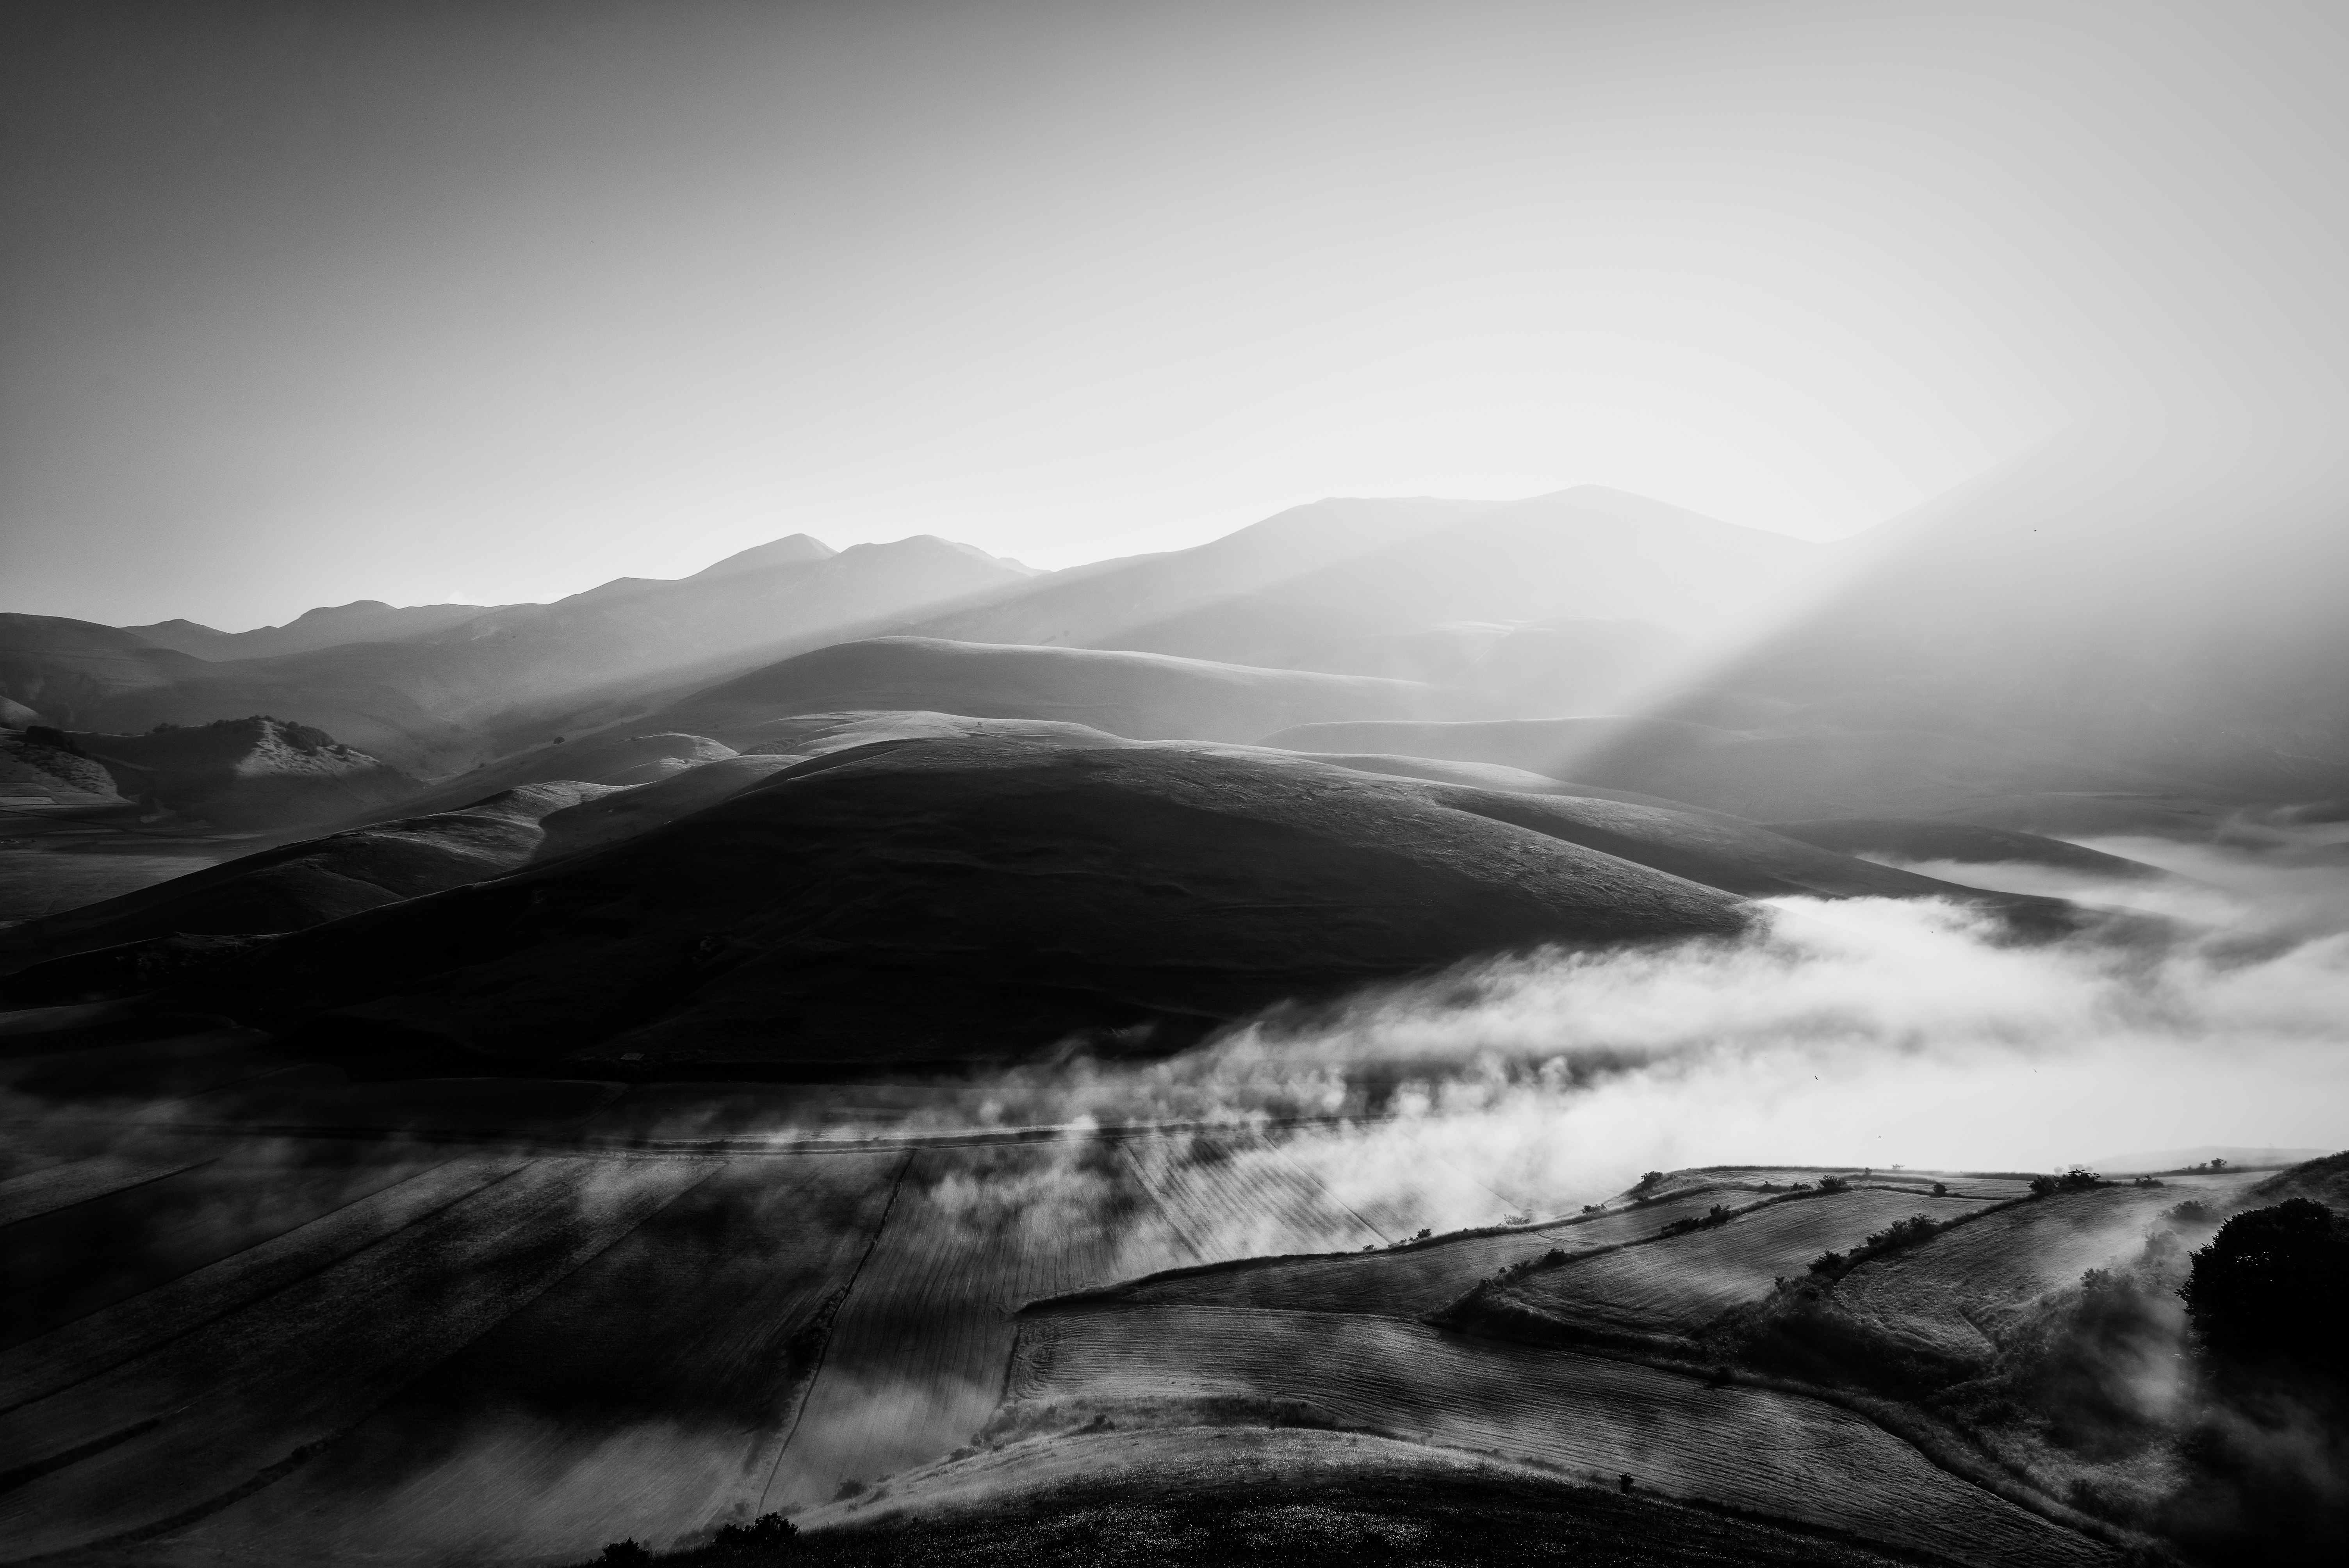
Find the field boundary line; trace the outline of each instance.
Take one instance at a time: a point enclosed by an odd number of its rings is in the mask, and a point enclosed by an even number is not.
[[[114,1362],[93,1368],[70,1381],[0,1408],[1,1415],[52,1396],[161,1348],[238,1312],[247,1310],[392,1240],[442,1213],[458,1203],[516,1177],[533,1161],[525,1159],[512,1170],[495,1176],[478,1186],[464,1190],[351,1252],[326,1261],[254,1295],[249,1296],[206,1316],[190,1321]],[[321,1223],[391,1189],[384,1189],[323,1213],[312,1220],[240,1251],[204,1267],[217,1267],[234,1261],[261,1247],[266,1246],[311,1224]],[[393,1185],[397,1186],[439,1173],[460,1157],[454,1156]],[[62,1333],[88,1320],[95,1313],[57,1326],[49,1333]],[[165,1290],[202,1270],[196,1270],[157,1286],[155,1290]],[[38,1338],[8,1348],[11,1353],[40,1343]],[[126,1302],[136,1302],[140,1297],[126,1298]]]
[[[1924,1411],[1902,1402],[1739,1367],[1733,1375],[1737,1384],[1819,1402],[1855,1415],[1911,1449],[1948,1475],[2065,1530],[2122,1551],[2145,1543],[2146,1538],[2072,1508],[1967,1443],[1962,1434],[1942,1427]],[[1674,1354],[1672,1341],[1587,1332],[1524,1304],[1510,1301],[1508,1315],[1480,1323],[1464,1317],[1425,1322],[1444,1333],[1521,1346],[1555,1354],[1588,1357],[1636,1365],[1707,1383],[1718,1367]],[[1516,1324],[1533,1332],[1506,1333],[1506,1324]],[[1545,1329],[1555,1331],[1555,1337],[1540,1336]]]
[[[917,1150],[908,1148],[892,1183],[890,1192],[883,1212],[846,1285],[843,1287],[825,1329],[824,1337],[792,1417],[791,1428],[780,1444],[761,1492],[758,1507],[762,1513],[781,1462],[788,1452],[828,1361],[830,1339],[839,1313],[845,1309],[856,1285],[894,1215],[895,1206]]]

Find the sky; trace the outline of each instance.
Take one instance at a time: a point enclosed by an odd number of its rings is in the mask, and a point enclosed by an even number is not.
[[[1524,496],[1597,481],[1803,538],[1839,538],[1914,506],[2095,411],[2169,387],[2223,401],[2298,397],[2346,364],[2349,101],[2336,83],[2349,17],[2338,5],[1617,3],[952,0],[952,4],[566,0],[357,0],[347,5],[17,0],[0,13],[0,609],[131,624],[176,615],[237,630],[329,603],[544,600],[619,575],[673,576],[792,531],[843,544],[935,532],[1044,567],[1194,544],[1322,495]]]

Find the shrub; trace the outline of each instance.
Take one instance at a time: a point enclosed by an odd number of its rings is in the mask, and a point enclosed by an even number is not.
[[[1931,1193],[1937,1197],[1943,1197],[1948,1195],[1948,1188],[1946,1183],[1937,1181],[1931,1184]]]
[[[2198,1200],[2188,1200],[2174,1206],[2165,1212],[2165,1217],[2173,1226],[2192,1227],[2206,1226],[2215,1222],[2215,1212],[2209,1206]]]
[[[1822,1193],[1827,1194],[1846,1192],[1851,1189],[1851,1183],[1847,1178],[1832,1175],[1823,1175],[1817,1184],[1817,1190]]]
[[[1827,1251],[1809,1265],[1809,1272],[1831,1281],[1841,1277],[1861,1263],[1928,1239],[1946,1226],[1927,1215],[1918,1214],[1894,1222],[1884,1230],[1868,1235],[1847,1253]]]
[[[770,1512],[743,1524],[730,1524],[720,1528],[712,1543],[712,1551],[721,1555],[759,1554],[771,1557],[792,1548],[800,1537],[795,1525],[781,1513]]]
[[[2033,1196],[2043,1198],[2060,1191],[2089,1190],[2105,1184],[2100,1175],[2081,1166],[2074,1166],[2061,1175],[2042,1175],[2033,1177],[2029,1184]]]
[[[1662,1182],[1665,1174],[1659,1171],[1650,1171],[1643,1173],[1631,1190],[1635,1193],[1649,1191]]]
[[[615,1565],[618,1568],[635,1568],[638,1565],[651,1563],[652,1556],[648,1550],[631,1537],[605,1545],[598,1561],[602,1564]]]
[[[1702,1217],[1687,1217],[1667,1223],[1660,1233],[1665,1236],[1675,1236],[1703,1229],[1714,1228],[1729,1222],[1734,1215],[1725,1205],[1715,1203]]]
[[[850,1479],[843,1481],[836,1492],[833,1501],[837,1501],[849,1500],[863,1494],[867,1489],[865,1483],[859,1480]]]

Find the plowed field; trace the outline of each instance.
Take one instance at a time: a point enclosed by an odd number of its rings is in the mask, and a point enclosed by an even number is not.
[[[1132,1414],[1173,1400],[1253,1398],[1309,1406],[1332,1423],[1551,1466],[1572,1476],[1605,1480],[1630,1473],[1645,1489],[1847,1532],[1857,1537],[1987,1567],[2106,1562],[2105,1552],[2081,1538],[1936,1468],[1911,1448],[1858,1417],[1814,1400],[1743,1387],[1722,1387],[1631,1363],[1450,1336],[1417,1324],[1357,1315],[1177,1307],[1102,1305],[1055,1309],[1029,1318],[1009,1391],[1024,1406],[1066,1401]]]
[[[24,1557],[160,1524],[214,1506],[355,1421],[716,1170],[709,1161],[539,1159],[338,1262],[62,1387],[29,1400],[0,1415],[0,1468],[23,1482],[0,1495],[0,1538]]]
[[[10,1227],[47,1213],[160,1180],[207,1161],[212,1153],[179,1145],[135,1152],[109,1153],[57,1162],[0,1182],[0,1227]]]
[[[254,1247],[448,1160],[449,1150],[410,1155],[362,1144],[274,1140],[238,1148],[154,1179],[130,1183],[0,1230],[0,1264],[15,1287],[0,1299],[0,1346],[18,1343]]]
[[[604,1542],[626,1535],[667,1543],[757,1503],[823,1346],[824,1320],[872,1243],[905,1156],[898,1153],[827,1153],[738,1160],[639,1225],[628,1236],[463,1349],[296,1473],[191,1528],[171,1544],[195,1560],[444,1563],[592,1558]]]
[[[1535,1272],[1506,1287],[1500,1295],[1569,1326],[1621,1336],[1692,1333],[1721,1313],[1771,1290],[1776,1277],[1799,1275],[1825,1251],[1847,1252],[1869,1234],[1918,1212],[1943,1222],[1982,1207],[1984,1202],[1863,1189],[1772,1203],[1721,1225]]]
[[[1751,1202],[1745,1195],[1709,1190],[1688,1197],[1528,1230],[1433,1242],[1405,1249],[1333,1256],[1283,1258],[1137,1283],[1120,1295],[1137,1303],[1264,1307],[1416,1317],[1439,1310],[1500,1268],[1562,1248],[1570,1255],[1648,1240],[1674,1220],[1700,1215],[1715,1202]]]
[[[1961,1360],[1980,1360],[1994,1352],[1993,1337],[2006,1315],[2044,1293],[2077,1283],[2084,1271],[2133,1257],[2162,1212],[2189,1197],[2220,1201],[2257,1178],[2147,1189],[2121,1186],[2061,1193],[2013,1206],[1853,1271],[1837,1287],[1839,1303],[1895,1340]]]

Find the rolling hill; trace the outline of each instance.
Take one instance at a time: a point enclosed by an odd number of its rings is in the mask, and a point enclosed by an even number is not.
[[[651,717],[666,727],[715,736],[747,750],[766,738],[773,721],[808,714],[865,710],[923,710],[979,717],[1067,721],[1136,739],[1252,740],[1270,728],[1340,717],[1401,717],[1474,712],[1484,706],[1475,694],[1415,683],[1253,667],[1135,652],[957,643],[933,638],[885,637],[837,645],[783,661],[699,692]]]
[[[338,1055],[370,1039],[417,1071],[440,1053],[529,1068],[569,1061],[617,1076],[727,1070],[756,1076],[1021,1057],[1079,1035],[1107,1049],[1164,1048],[1275,1003],[1537,944],[1609,944],[1743,929],[1746,907],[1733,895],[1430,799],[1419,785],[1186,748],[1058,743],[980,736],[874,745],[820,757],[651,833],[512,877],[367,913],[277,943],[222,981],[218,1002],[239,1017],[297,1027]]]

